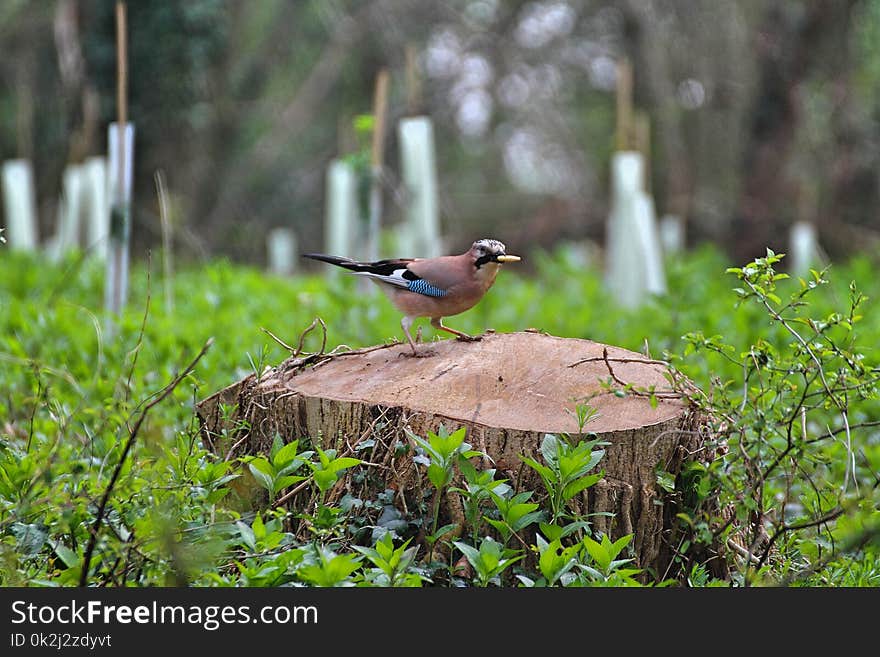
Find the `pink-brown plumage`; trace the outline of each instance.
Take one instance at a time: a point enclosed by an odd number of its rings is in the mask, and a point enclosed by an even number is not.
[[[494,283],[503,262],[516,262],[519,257],[506,254],[506,245],[496,240],[484,239],[476,241],[464,254],[424,259],[396,259],[366,263],[320,254],[305,254],[305,256],[340,266],[370,278],[380,286],[395,307],[404,315],[401,325],[415,356],[420,355],[408,330],[417,317],[429,317],[434,328],[449,332],[464,340],[478,339],[442,325],[442,318],[462,313],[476,305]]]

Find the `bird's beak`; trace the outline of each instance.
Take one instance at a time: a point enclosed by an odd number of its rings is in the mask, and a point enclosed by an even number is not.
[[[497,256],[496,260],[501,263],[518,262],[522,259],[518,256],[514,255],[510,255],[504,254],[506,255],[501,255]]]

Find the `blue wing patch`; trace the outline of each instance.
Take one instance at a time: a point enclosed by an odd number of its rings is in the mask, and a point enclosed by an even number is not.
[[[448,292],[439,288],[422,279],[417,279],[408,281],[407,290],[420,294],[432,297],[444,297]]]

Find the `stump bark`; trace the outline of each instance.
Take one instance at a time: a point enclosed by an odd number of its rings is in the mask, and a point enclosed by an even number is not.
[[[635,564],[661,578],[671,574],[670,563],[683,536],[675,518],[682,496],[658,484],[658,474],[677,479],[685,462],[704,456],[702,419],[671,386],[665,365],[634,352],[582,339],[563,338],[529,331],[505,334],[486,333],[479,342],[442,341],[420,346],[435,351],[431,358],[412,358],[408,344],[395,344],[335,355],[290,359],[258,376],[249,376],[196,404],[205,444],[224,458],[268,451],[276,433],[286,441],[299,439],[354,455],[369,462],[368,475],[346,476],[331,493],[337,500],[346,493],[372,500],[385,489],[395,490],[395,504],[403,513],[426,498],[430,486],[422,466],[413,463],[407,431],[423,436],[444,426],[450,430],[466,427],[468,444],[490,456],[497,478],[506,478],[513,489],[545,492],[537,474],[522,463],[521,454],[541,461],[539,449],[545,434],[568,434],[571,438],[592,434],[609,443],[598,468],[605,471],[604,479],[572,500],[581,513],[611,513],[591,517],[593,528],[616,537],[632,532]],[[443,503],[446,522],[461,521],[461,507],[452,494]],[[581,430],[575,413],[578,403],[595,408],[595,415]]]

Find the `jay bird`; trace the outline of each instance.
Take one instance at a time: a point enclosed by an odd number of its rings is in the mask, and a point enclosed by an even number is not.
[[[507,254],[504,243],[493,239],[479,239],[464,254],[431,258],[406,258],[381,260],[374,262],[358,262],[347,258],[315,253],[303,254],[304,257],[329,263],[349,270],[355,274],[367,277],[377,283],[393,304],[404,315],[400,325],[415,356],[428,356],[430,352],[418,352],[409,329],[417,317],[430,317],[430,323],[436,329],[448,332],[465,341],[472,341],[481,339],[443,325],[442,318],[462,313],[475,305],[492,286],[503,263],[520,261],[520,257]]]

